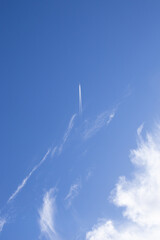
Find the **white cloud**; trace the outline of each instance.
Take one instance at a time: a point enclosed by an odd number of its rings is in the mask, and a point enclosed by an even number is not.
[[[107,121],[107,125],[111,122],[115,115],[115,110],[113,110],[113,111],[109,116]]]
[[[145,141],[141,138],[138,144],[137,149],[131,151],[131,156],[130,154],[131,161],[136,167],[132,180],[128,180],[124,177],[120,177],[115,189],[112,194],[112,199],[116,206],[124,208],[122,221],[118,223],[108,220],[98,225],[93,227],[91,231],[87,233],[86,238],[88,240],[154,240],[160,240],[160,129],[159,126],[154,134],[147,134]]]
[[[53,158],[54,157],[57,150],[57,146],[55,146],[51,151],[51,157]]]
[[[143,129],[144,127],[144,123],[143,123],[138,127],[137,132],[138,137],[140,137]]]
[[[118,225],[117,223],[116,228],[112,221],[107,221],[104,223],[102,223],[94,227],[91,231],[87,233],[86,238],[88,240],[154,240],[159,240],[160,238],[160,232],[159,228],[150,228],[140,227],[132,223],[125,223],[122,225]]]
[[[68,128],[67,129],[64,135],[62,143],[59,148],[59,153],[61,153],[64,145],[67,140],[74,125],[74,121],[77,114],[74,114],[71,118],[69,122]]]
[[[6,219],[4,218],[0,218],[0,233],[2,231],[4,226],[6,223]]]
[[[79,179],[77,182],[72,185],[71,186],[67,195],[65,198],[66,204],[67,202],[67,204],[68,209],[71,205],[75,197],[77,197],[79,193],[81,187],[81,183]]]
[[[81,85],[79,83],[79,114],[82,114],[82,98],[81,89]]]
[[[8,203],[15,198],[20,191],[26,184],[29,179],[32,175],[42,164],[46,159],[48,156],[51,150],[50,148],[42,159],[32,170],[23,180],[21,184],[17,187],[16,191],[11,195],[7,202]]]
[[[91,169],[89,170],[88,171],[86,177],[87,182],[93,175],[93,170]]]
[[[58,239],[58,237],[55,228],[55,213],[56,209],[55,202],[55,191],[53,188],[46,192],[43,198],[43,203],[41,209],[39,210],[39,214],[40,218],[39,221],[40,229],[42,234],[46,239],[53,240]]]
[[[114,108],[111,112],[106,111],[97,116],[96,120],[90,125],[92,126],[87,127],[85,130],[83,135],[85,139],[87,139],[91,137],[96,133],[103,127],[106,125],[106,126],[111,122],[114,117],[116,112]]]

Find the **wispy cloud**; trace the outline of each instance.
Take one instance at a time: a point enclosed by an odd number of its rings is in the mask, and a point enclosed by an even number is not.
[[[58,239],[58,237],[55,228],[55,214],[56,210],[55,199],[56,201],[55,195],[55,191],[53,188],[46,192],[43,198],[43,202],[42,206],[39,211],[39,221],[40,229],[42,234],[46,239],[53,240]]]
[[[79,83],[79,114],[82,114],[82,98],[81,89],[81,85]]]
[[[109,122],[111,122],[115,115],[115,110],[113,110],[109,116],[107,121],[107,125],[111,123]]]
[[[137,132],[138,137],[141,137],[141,134],[144,127],[144,123],[143,123],[138,127]]]
[[[87,240],[132,240],[160,240],[160,190],[160,145],[160,127],[158,127],[155,133],[151,134],[147,134],[145,140],[141,138],[138,142],[138,146],[137,149],[131,151],[131,156],[130,154],[131,161],[136,167],[136,171],[135,171],[132,179],[128,180],[124,177],[120,177],[115,189],[112,194],[112,198],[113,202],[116,206],[124,208],[122,220],[117,224],[110,220],[108,220],[93,227],[92,231],[88,232],[86,236]],[[138,131],[140,133],[142,128],[141,126]]]
[[[71,186],[67,195],[65,198],[65,201],[67,205],[67,209],[68,208],[72,205],[72,203],[75,198],[76,197],[77,197],[81,188],[81,183],[79,179],[78,178],[77,182],[72,185]]]
[[[95,134],[103,127],[109,125],[113,118],[114,118],[116,111],[114,108],[111,112],[106,111],[101,113],[102,114],[99,114],[93,123],[85,129],[84,134],[83,134],[85,139],[87,139],[91,137]]]
[[[29,179],[32,175],[43,163],[47,158],[49,154],[51,151],[51,149],[49,149],[46,153],[44,157],[42,159],[32,170],[23,180],[21,184],[17,187],[16,191],[11,195],[7,202],[8,203],[16,197],[17,195],[26,184]]]
[[[51,157],[53,158],[54,157],[57,150],[57,146],[55,146],[51,151]]]
[[[68,128],[67,129],[63,137],[63,139],[62,143],[59,148],[59,153],[61,153],[63,149],[63,147],[69,136],[72,129],[74,125],[74,121],[77,114],[73,114],[69,122]]]
[[[0,218],[0,233],[2,231],[4,226],[6,223],[6,219],[4,218]]]
[[[51,152],[51,154],[52,158],[54,156],[57,150],[57,146],[52,149],[49,149],[45,155],[42,159],[31,171],[23,180],[21,184],[17,187],[16,191],[10,196],[7,202],[8,203],[14,199],[21,190],[26,184],[29,179],[32,175],[43,163],[46,159]],[[59,153],[61,153],[64,145],[68,138],[73,127],[75,118],[76,116],[76,114],[74,114],[71,118],[67,129],[64,135],[62,143],[59,148]]]
[[[93,175],[93,169],[89,169],[91,170],[88,170],[86,177],[87,182]]]

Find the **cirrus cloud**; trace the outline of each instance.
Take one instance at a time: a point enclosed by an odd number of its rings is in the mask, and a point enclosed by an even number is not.
[[[42,234],[45,238],[46,239],[53,240],[58,239],[58,237],[55,228],[55,214],[56,210],[55,201],[55,191],[52,187],[50,190],[46,192],[43,198],[43,202],[42,206],[39,211],[39,221],[40,229]]]
[[[6,223],[6,219],[4,218],[0,218],[0,233],[2,231],[4,226]]]

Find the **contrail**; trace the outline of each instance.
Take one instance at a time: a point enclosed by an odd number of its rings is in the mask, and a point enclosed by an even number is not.
[[[8,203],[15,198],[20,191],[26,184],[29,179],[32,175],[43,163],[51,152],[51,156],[53,157],[57,149],[57,146],[52,149],[50,148],[46,153],[42,159],[31,171],[23,180],[21,184],[17,187],[16,191],[11,195],[7,202]],[[61,153],[64,145],[68,138],[72,129],[74,124],[74,120],[76,116],[76,114],[74,114],[71,118],[67,129],[64,135],[62,144],[60,145],[59,149],[59,153]]]
[[[79,114],[82,114],[82,100],[81,89],[81,85],[79,83]]]
[[[18,186],[16,190],[10,197],[7,202],[8,203],[16,197],[16,196],[20,191],[26,184],[29,179],[36,170],[41,166],[48,156],[51,151],[51,149],[49,149],[46,153],[42,159],[32,170],[26,177],[26,178],[23,179],[22,183]]]
[[[74,121],[77,114],[73,114],[69,122],[68,128],[67,129],[63,137],[63,139],[62,143],[59,148],[59,153],[61,153],[64,145],[67,140],[74,125]]]
[[[6,219],[5,218],[1,218],[0,216],[0,233],[2,231],[4,226],[6,223]]]

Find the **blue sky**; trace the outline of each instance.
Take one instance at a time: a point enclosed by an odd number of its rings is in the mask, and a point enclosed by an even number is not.
[[[158,191],[160,184],[158,173],[160,169],[160,129],[159,125],[160,111],[160,17],[159,13],[160,5],[159,0],[86,1],[41,1],[20,1],[0,0],[0,7],[0,107],[1,111],[0,138],[0,187],[1,191],[0,204],[0,239],[15,239],[84,240],[144,240],[159,239],[160,235],[158,218],[160,197]],[[149,215],[152,221],[146,221]]]

